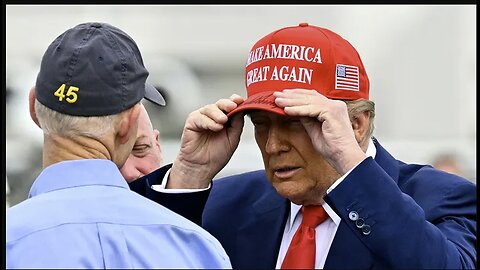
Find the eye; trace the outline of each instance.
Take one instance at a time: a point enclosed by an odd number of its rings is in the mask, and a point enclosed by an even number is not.
[[[269,122],[264,120],[265,119],[252,119],[252,123],[254,126],[255,130],[262,130],[267,129],[270,123]]]
[[[293,129],[303,128],[303,126],[299,118],[293,118],[289,119],[283,123],[285,126]]]
[[[266,125],[265,124],[265,122],[260,121],[256,120],[252,120],[253,125],[257,127],[258,126]]]
[[[132,154],[136,156],[142,156],[146,155],[148,151],[151,147],[150,145],[146,144],[135,144],[132,150]]]
[[[301,125],[302,124],[300,120],[298,119],[294,119],[293,121],[293,119],[289,122],[293,125]]]
[[[251,121],[254,125],[259,124],[266,121],[265,120],[265,119],[261,117],[257,116],[251,116]]]

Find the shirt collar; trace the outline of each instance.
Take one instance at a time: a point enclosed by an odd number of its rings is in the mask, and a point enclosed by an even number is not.
[[[335,212],[328,204],[324,202],[322,205],[323,209],[324,208],[330,219],[338,226],[340,222],[340,218]],[[303,205],[298,205],[291,202],[290,221],[289,225],[290,227],[288,228],[292,228],[296,217],[300,211],[302,206]]]
[[[338,227],[339,224],[341,219],[340,218],[335,212],[327,203],[323,202],[322,207],[325,207],[324,208],[328,215]],[[301,205],[294,204],[292,201],[290,204],[291,209],[290,214],[290,228],[292,228],[294,222],[297,215],[300,211],[301,207]],[[376,152],[376,148],[374,144],[372,139],[369,139],[368,147],[367,148],[366,152],[366,156],[369,157],[375,158]]]
[[[56,163],[45,168],[40,174],[34,182],[30,190],[29,198],[40,194],[56,190],[75,187],[93,185],[102,185],[115,186],[129,189],[127,182],[121,174],[116,164],[109,160],[101,159],[86,159],[84,160],[73,160]]]
[[[374,143],[372,139],[370,137],[368,145],[366,152],[366,156],[369,157],[375,158],[376,154],[376,148]]]

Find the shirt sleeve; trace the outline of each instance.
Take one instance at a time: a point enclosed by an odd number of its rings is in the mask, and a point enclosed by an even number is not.
[[[167,189],[166,187],[168,180],[168,178],[171,168],[165,173],[165,175],[160,185],[152,185],[151,188],[156,191],[158,192],[167,193],[185,193],[196,192],[205,191],[211,188],[211,183],[209,183],[208,187],[201,189]]]
[[[333,189],[337,186],[352,172],[360,163],[358,163],[351,169],[346,173],[343,175],[338,179],[327,189],[326,194],[330,193]]]

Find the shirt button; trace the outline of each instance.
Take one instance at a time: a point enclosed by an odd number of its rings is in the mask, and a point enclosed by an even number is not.
[[[355,211],[351,211],[349,214],[349,219],[353,221],[356,221],[359,217],[358,213]]]
[[[357,228],[362,228],[365,224],[364,219],[360,218],[358,218],[355,223]]]
[[[368,225],[363,225],[361,229],[363,234],[365,235],[369,235],[371,231],[371,227]]]

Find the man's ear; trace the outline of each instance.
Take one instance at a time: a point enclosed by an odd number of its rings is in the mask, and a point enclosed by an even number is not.
[[[155,141],[159,142],[160,140],[160,133],[157,129],[153,129],[153,132]]]
[[[123,144],[127,143],[132,135],[132,134],[136,134],[138,127],[138,119],[140,112],[140,105],[137,104],[131,108],[126,111],[122,113],[121,118],[118,124],[118,126],[117,135],[120,143]]]
[[[370,123],[370,112],[366,111],[364,111],[355,117],[352,121],[352,128],[353,128],[356,140],[360,145],[363,148],[364,145],[362,145],[366,140],[368,138],[366,138],[368,131]]]
[[[154,142],[158,147],[161,153],[160,135],[160,134],[159,130],[155,129],[153,130],[154,138],[155,141]]]
[[[32,87],[29,92],[29,108],[30,116],[37,126],[41,128],[37,117],[35,111],[35,98],[36,100],[35,91],[35,86],[32,86]]]

